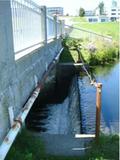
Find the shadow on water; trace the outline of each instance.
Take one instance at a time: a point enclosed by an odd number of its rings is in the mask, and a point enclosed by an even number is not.
[[[64,46],[64,49],[60,57],[60,62],[73,62],[74,64],[75,60],[73,58],[71,54],[69,47],[64,44],[63,46]],[[65,46],[64,45],[65,45]]]

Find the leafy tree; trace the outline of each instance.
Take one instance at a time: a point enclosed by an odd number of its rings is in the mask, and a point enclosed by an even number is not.
[[[100,2],[98,6],[100,15],[103,15],[104,13],[104,5],[103,1],[101,2]]]
[[[84,8],[80,8],[79,11],[79,15],[80,17],[84,17],[85,13],[85,12]]]

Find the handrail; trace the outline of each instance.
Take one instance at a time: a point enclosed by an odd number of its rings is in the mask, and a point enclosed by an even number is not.
[[[54,17],[51,16],[47,14],[47,18],[53,20],[54,20]]]
[[[110,36],[101,35],[101,34],[87,30],[83,29],[84,28],[79,28],[68,25],[64,25],[73,29],[75,29],[81,31],[87,32],[88,33],[93,34],[97,36],[99,36],[103,38],[108,38],[106,39],[112,40],[112,37]]]

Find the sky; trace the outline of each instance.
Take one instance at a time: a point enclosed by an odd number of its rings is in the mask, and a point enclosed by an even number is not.
[[[106,7],[108,7],[112,4],[111,3],[112,0],[33,0],[36,2],[40,5],[46,5],[48,7],[63,7],[64,9],[64,14],[70,13],[68,14],[73,15],[77,15],[80,7],[82,7],[86,10],[88,10],[95,9],[101,1],[103,1]]]

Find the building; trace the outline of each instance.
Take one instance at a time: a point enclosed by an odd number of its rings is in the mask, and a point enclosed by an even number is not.
[[[85,12],[85,16],[94,16],[95,14],[94,10],[86,10]]]
[[[94,22],[92,23],[99,22],[109,22],[109,20],[110,22],[109,17],[102,15],[104,16],[87,16],[86,18],[88,22]]]
[[[64,12],[62,7],[48,7],[47,10],[47,14],[54,16],[55,15],[63,16],[63,14]]]
[[[99,22],[109,22],[109,19],[107,15],[106,17],[106,12],[104,12],[104,15],[100,15],[99,12],[99,8],[97,7],[93,10],[89,11],[85,11],[85,16],[88,22],[94,22],[92,23]]]
[[[115,8],[111,8],[107,11],[108,17],[109,17],[111,21],[118,21],[120,18],[120,8],[118,7],[113,7]]]
[[[113,0],[110,7],[108,7],[104,8],[104,12],[103,15],[100,15],[99,11],[99,7],[97,7],[93,10],[89,11],[85,11],[86,14],[85,15],[88,22],[104,22],[115,21],[119,21],[120,19],[120,8],[116,1],[114,0]]]

